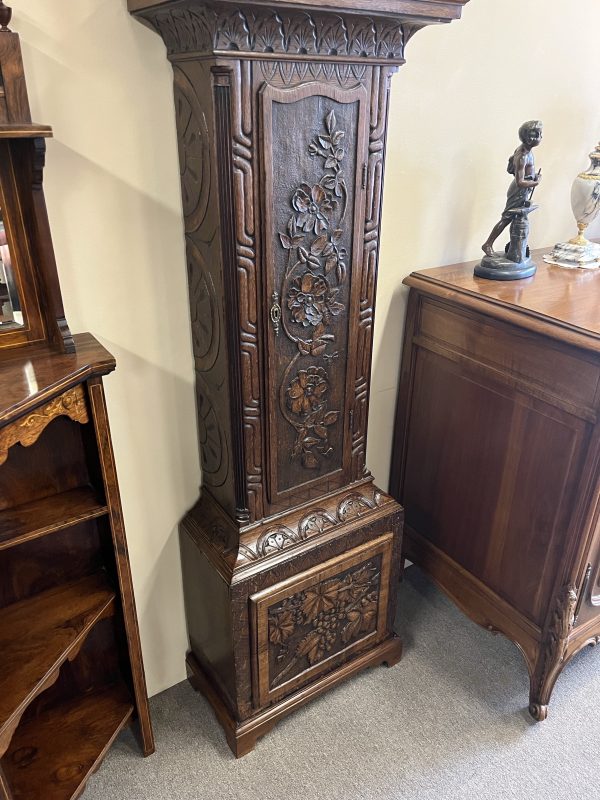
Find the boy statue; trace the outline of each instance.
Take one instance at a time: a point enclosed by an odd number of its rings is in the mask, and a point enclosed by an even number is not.
[[[507,201],[500,220],[494,227],[482,248],[486,256],[474,271],[477,275],[494,279],[507,280],[529,277],[535,273],[535,267],[529,258],[527,243],[529,229],[528,214],[538,206],[532,206],[530,201],[535,188],[541,181],[541,169],[536,173],[532,149],[540,144],[542,139],[543,127],[539,120],[530,120],[519,127],[519,136],[521,143],[509,159],[507,171],[514,176],[507,193]],[[511,242],[506,249],[506,254],[494,253],[493,245],[498,236],[510,225]]]

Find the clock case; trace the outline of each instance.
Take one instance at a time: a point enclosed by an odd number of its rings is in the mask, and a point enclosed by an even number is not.
[[[211,701],[236,756],[243,755],[280,717],[364,667],[400,660],[401,644],[393,629],[401,559],[402,508],[374,484],[365,462],[374,312],[390,78],[403,62],[406,43],[422,26],[459,17],[463,2],[348,2],[329,9],[310,3],[157,2],[129,0],[129,10],[163,37],[173,69],[203,484],[200,499],[181,524],[183,578],[190,649],[187,658],[189,678]]]

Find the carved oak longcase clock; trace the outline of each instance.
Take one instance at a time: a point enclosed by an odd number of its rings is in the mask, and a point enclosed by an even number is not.
[[[343,3],[288,2],[201,2],[197,0],[129,0],[129,10],[163,37],[173,67],[203,476],[202,497],[182,522],[182,555],[190,651],[187,662],[192,682],[210,698],[235,753],[242,756],[281,716],[366,666],[398,661],[402,647],[392,628],[400,563],[402,509],[374,486],[365,459],[374,305],[390,75],[404,62],[405,42],[423,25],[458,18],[466,0],[347,0]]]

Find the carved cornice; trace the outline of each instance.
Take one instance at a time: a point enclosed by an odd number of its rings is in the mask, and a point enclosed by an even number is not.
[[[187,54],[251,57],[304,60],[311,58],[398,64],[404,63],[405,46],[414,33],[428,23],[398,17],[370,16],[341,12],[308,11],[292,9],[275,10],[271,8],[246,4],[235,5],[225,2],[214,2],[200,5],[192,0],[174,6],[150,8],[137,13],[160,34],[166,45],[170,57],[183,56]]]

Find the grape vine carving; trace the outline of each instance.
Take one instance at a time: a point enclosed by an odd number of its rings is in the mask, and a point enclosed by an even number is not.
[[[291,452],[291,459],[299,458],[306,469],[317,469],[323,458],[332,454],[328,429],[338,421],[341,412],[327,408],[330,379],[326,367],[312,365],[300,369],[299,359],[310,356],[323,359],[325,364],[339,355],[328,351],[335,344],[335,336],[331,329],[332,322],[346,309],[338,297],[347,276],[346,251],[341,245],[348,204],[348,192],[342,166],[345,154],[344,143],[345,131],[338,129],[335,111],[331,110],[325,117],[322,131],[314,137],[308,148],[310,156],[324,160],[324,172],[319,181],[312,186],[303,182],[295,190],[291,199],[292,212],[285,231],[278,234],[281,244],[288,255],[281,293],[287,312],[282,315],[282,325],[286,335],[296,346],[298,351],[283,376],[281,408],[283,415],[296,431],[296,439]]]
[[[305,659],[310,667],[320,662],[332,652],[347,646],[350,642],[370,633],[376,629],[377,622],[380,571],[374,562],[368,562],[344,575],[319,583],[285,599],[281,604],[270,609],[268,617],[268,634],[271,647],[275,649],[275,663],[282,665],[287,662],[271,681],[273,686],[280,685],[296,667],[301,668]]]

